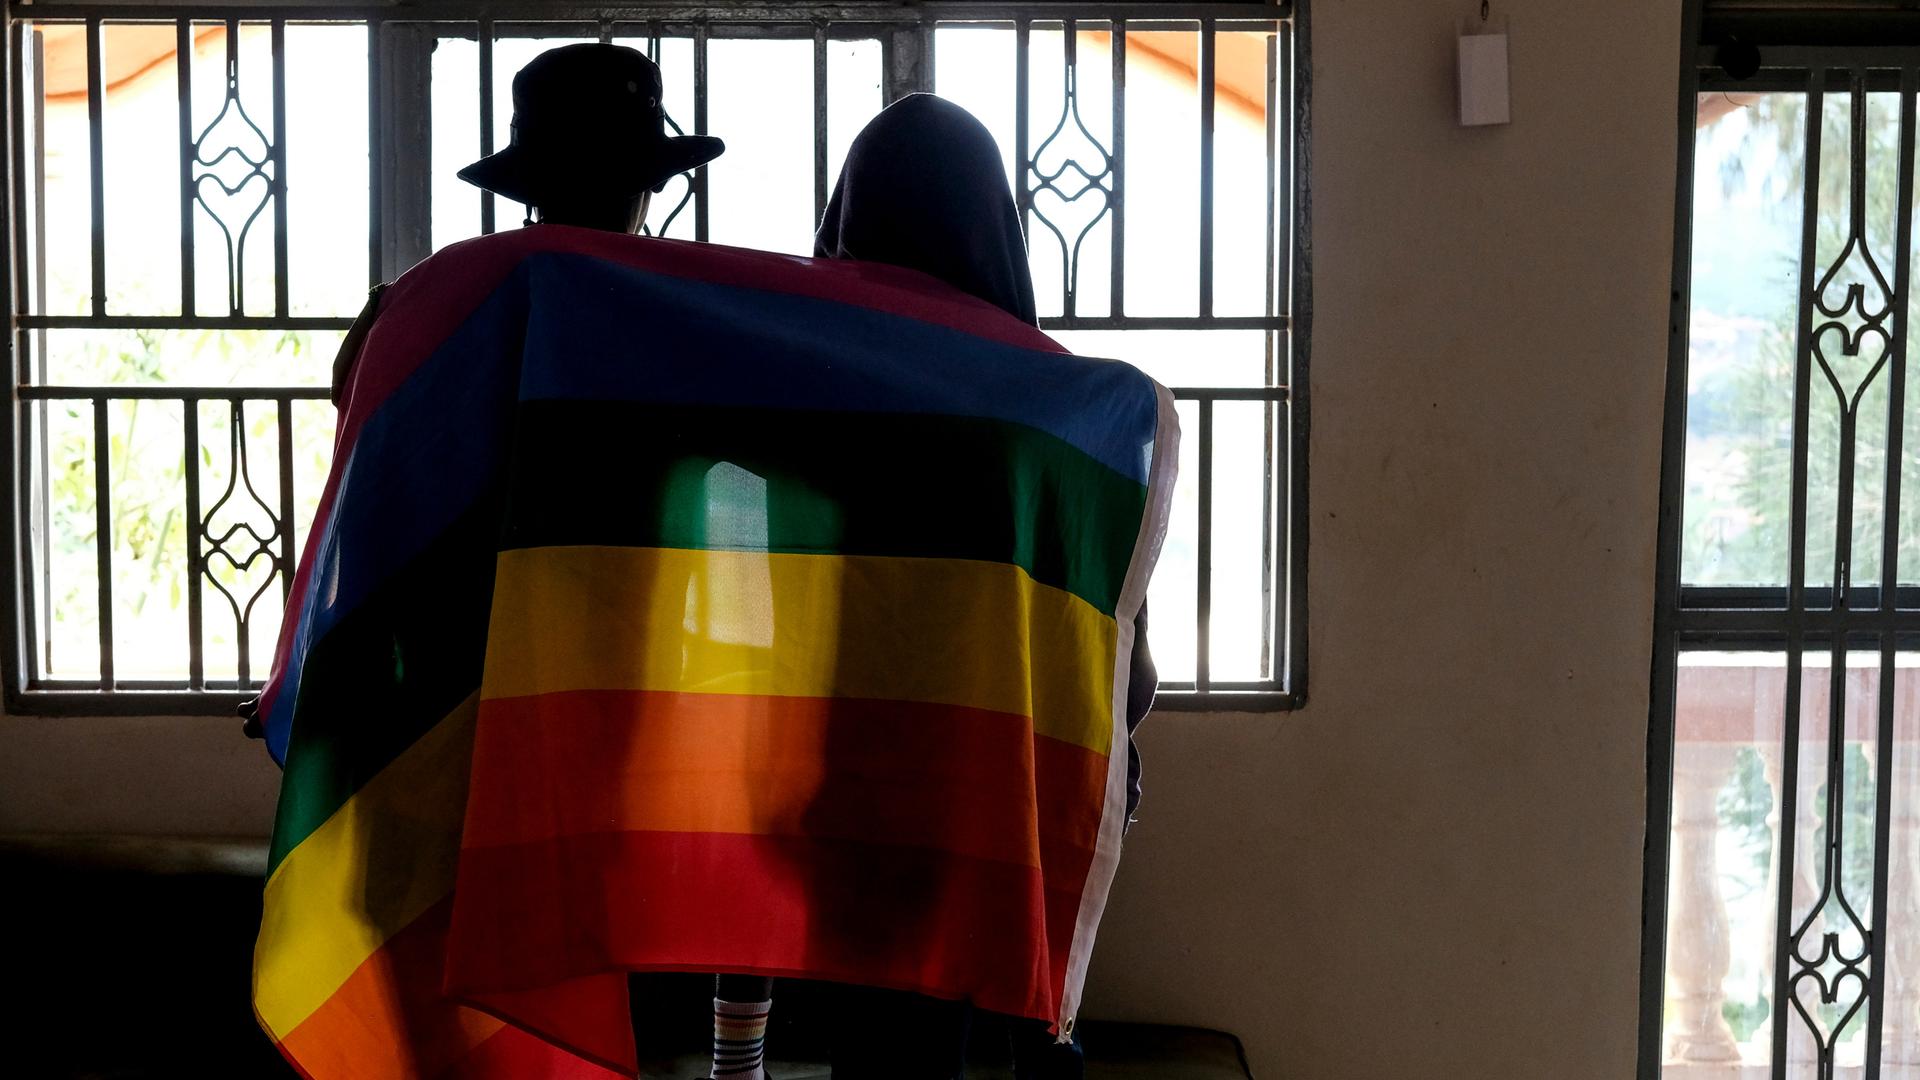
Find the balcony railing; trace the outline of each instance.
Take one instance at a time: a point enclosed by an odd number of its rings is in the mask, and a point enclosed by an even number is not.
[[[1866,1077],[1866,1008],[1862,982],[1835,959],[1818,966],[1826,978],[1798,975],[1792,987],[1800,1003],[1773,1008],[1779,856],[1783,834],[1779,814],[1789,767],[1800,795],[1794,801],[1792,917],[1801,956],[1812,959],[1831,943],[1841,957],[1867,952],[1866,944],[1834,918],[1829,884],[1820,879],[1830,802],[1819,796],[1827,775],[1831,735],[1824,721],[1837,691],[1845,706],[1844,750],[1859,770],[1873,771],[1882,672],[1878,652],[1844,668],[1841,687],[1834,688],[1830,668],[1809,663],[1802,671],[1799,703],[1804,726],[1792,764],[1781,736],[1787,706],[1784,656],[1689,655],[1678,668],[1678,711],[1674,760],[1663,1079],[1771,1080],[1774,1025],[1787,1017],[1786,1077],[1819,1076],[1816,1031],[1835,1044],[1833,1078]],[[1889,928],[1880,1078],[1920,1079],[1920,745],[1907,736],[1920,729],[1920,655],[1902,654],[1892,684],[1896,733],[1891,777],[1861,776],[1861,785],[1891,783],[1888,918],[1860,912],[1868,925]],[[1754,902],[1738,896],[1755,884],[1742,842],[1765,837],[1765,881]],[[1748,783],[1757,764],[1764,795]]]

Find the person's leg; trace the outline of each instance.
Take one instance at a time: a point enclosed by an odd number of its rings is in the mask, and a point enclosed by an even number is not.
[[[1025,1018],[1010,1018],[1008,1024],[1016,1080],[1082,1080],[1084,1073],[1084,1058],[1079,1038],[1076,1034],[1069,1043],[1059,1043],[1044,1021]]]
[[[851,986],[837,987],[831,1017],[831,1063],[833,1080],[959,1080],[963,1075],[971,1008],[965,1001],[946,1001],[912,993]]]
[[[710,1077],[731,1080],[766,1080],[764,1068],[765,1036],[771,1009],[772,978],[723,974],[716,977],[714,1008],[713,1062]]]

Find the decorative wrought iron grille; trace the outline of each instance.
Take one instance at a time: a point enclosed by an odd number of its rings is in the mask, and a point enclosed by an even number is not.
[[[1641,1079],[1700,1077],[1920,1077],[1920,517],[1912,497],[1920,416],[1907,397],[1920,36],[1874,18],[1814,17],[1689,3],[1689,49],[1682,66],[1677,237],[1653,673],[1641,1058]]]
[[[520,4],[117,6],[54,1],[9,9],[6,62],[13,399],[0,433],[13,456],[0,583],[17,636],[2,654],[11,710],[204,714],[240,700],[262,677],[331,438],[323,364],[368,283],[390,279],[447,240],[497,229],[515,209],[447,181],[449,162],[491,152],[506,134],[508,74],[541,48],[595,37],[642,47],[664,68],[673,130],[706,134],[754,57],[808,61],[751,71],[769,103],[813,97],[806,151],[760,184],[810,183],[813,217],[823,210],[845,141],[880,104],[921,89],[959,94],[1000,136],[1030,240],[1045,326],[1079,351],[1133,359],[1176,388],[1186,430],[1185,515],[1173,528],[1177,585],[1154,595],[1153,637],[1167,706],[1264,709],[1295,705],[1304,693],[1305,340],[1307,309],[1304,40],[1296,5],[1111,3]],[[752,235],[752,204],[706,166],[672,184],[649,212],[648,233],[799,249],[793,233]],[[751,169],[754,140],[775,132],[730,127],[726,164]],[[1165,289],[1167,249],[1193,270],[1182,289]],[[153,263],[155,216],[179,258]],[[1240,149],[1222,181],[1220,139]],[[132,513],[128,485],[153,495]],[[165,114],[131,103],[161,95]],[[164,139],[154,154],[120,147]],[[1178,131],[1161,121],[1190,106]],[[341,219],[315,226],[316,205]]]

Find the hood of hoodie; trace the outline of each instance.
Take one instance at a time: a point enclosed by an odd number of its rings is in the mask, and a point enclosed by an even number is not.
[[[1032,325],[1037,319],[1032,282],[1020,220],[998,145],[984,125],[960,106],[929,93],[906,96],[878,114],[853,141],[816,235],[816,256],[880,262],[919,270],[997,306]]]

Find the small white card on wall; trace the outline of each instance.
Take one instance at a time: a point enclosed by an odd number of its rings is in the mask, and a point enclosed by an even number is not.
[[[1461,126],[1480,126],[1510,123],[1510,104],[1508,58],[1508,34],[1502,33],[1464,34],[1458,38],[1459,113]]]

